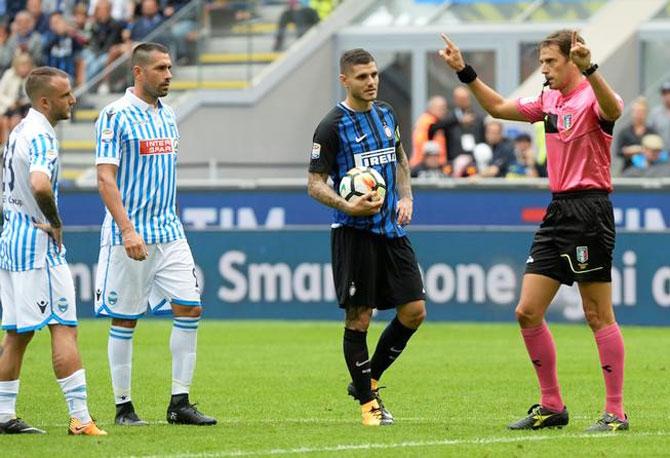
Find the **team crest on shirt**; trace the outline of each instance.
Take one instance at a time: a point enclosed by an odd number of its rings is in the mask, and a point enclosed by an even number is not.
[[[587,246],[577,246],[576,249],[576,258],[580,269],[584,270],[587,266],[588,260],[589,259],[588,248]]]
[[[562,117],[563,122],[563,126],[564,130],[567,130],[571,128],[572,126],[572,121],[573,115],[571,114],[564,114]]]
[[[388,125],[384,125],[384,131],[386,135],[388,138],[392,138],[393,136],[393,132],[389,126]]]

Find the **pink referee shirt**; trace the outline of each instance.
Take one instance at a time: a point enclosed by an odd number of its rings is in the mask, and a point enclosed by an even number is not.
[[[614,123],[600,118],[598,104],[594,93],[588,81],[584,79],[576,88],[566,95],[557,90],[550,90],[537,97],[520,98],[516,100],[517,109],[530,123],[544,121],[546,138],[547,166],[550,189],[553,193],[594,189],[612,191],[610,167],[611,163],[610,148]],[[616,94],[619,103],[623,106],[623,100]]]

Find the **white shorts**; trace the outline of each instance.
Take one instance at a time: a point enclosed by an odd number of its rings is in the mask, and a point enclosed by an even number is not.
[[[75,290],[72,277],[68,264],[62,264],[57,266],[23,271],[9,271],[0,269],[0,301],[2,305],[2,330],[13,330],[19,333],[37,330],[52,324],[60,324],[70,326],[77,326]]]
[[[136,319],[141,317],[149,310],[152,314],[161,315],[172,313],[171,304],[186,306],[200,306],[200,291],[195,272],[195,266],[190,248],[186,240],[182,239],[167,243],[147,245],[149,257],[141,262],[128,257],[123,245],[107,245],[100,248],[96,277],[95,312],[97,316],[105,316],[124,319]]]

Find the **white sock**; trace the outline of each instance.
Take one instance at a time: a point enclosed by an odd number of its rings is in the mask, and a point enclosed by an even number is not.
[[[111,326],[109,334],[108,347],[108,356],[113,389],[115,400],[115,404],[125,403],[131,401],[131,378],[134,328],[129,328],[117,326]]]
[[[16,401],[19,390],[19,380],[5,381],[0,381],[0,423],[4,423],[16,417]]]
[[[197,339],[197,331],[199,318],[181,317],[175,317],[173,320],[173,327],[170,340],[170,349],[172,353],[172,395],[189,393],[195,368]]]
[[[85,375],[85,369],[79,369],[69,376],[58,380],[58,382],[64,394],[70,416],[76,418],[83,423],[89,423],[91,420],[87,405],[87,393]]]

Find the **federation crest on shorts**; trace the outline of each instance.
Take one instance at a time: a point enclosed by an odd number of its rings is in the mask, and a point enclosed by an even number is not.
[[[562,118],[563,120],[563,128],[566,130],[570,129],[572,125],[572,114],[564,114]]]
[[[577,261],[579,264],[580,269],[584,269],[587,265],[589,257],[588,252],[588,247],[586,246],[577,246],[576,249],[576,257]]]
[[[117,303],[118,299],[118,293],[115,291],[111,291],[108,295],[107,299],[108,303],[109,306],[113,306]]]

